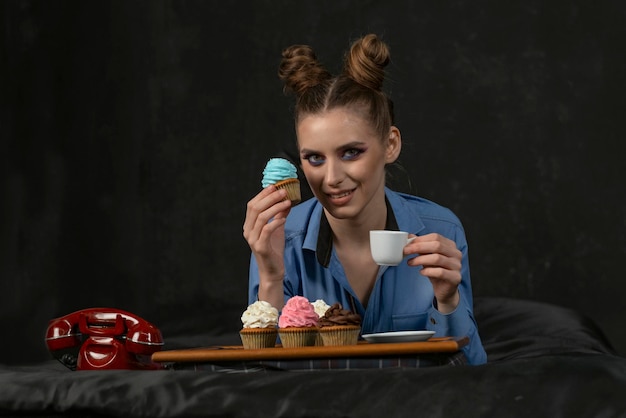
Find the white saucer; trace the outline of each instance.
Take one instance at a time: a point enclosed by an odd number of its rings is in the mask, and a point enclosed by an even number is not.
[[[368,334],[362,336],[367,341],[373,343],[383,343],[406,342],[411,342],[426,341],[435,334],[435,331],[421,330],[423,331],[407,331],[391,332]]]

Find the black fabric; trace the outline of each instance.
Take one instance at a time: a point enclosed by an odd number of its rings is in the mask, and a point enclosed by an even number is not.
[[[571,309],[540,302],[507,298],[482,297],[476,299],[474,311],[481,337],[490,362],[518,358],[528,358],[553,354],[617,354],[603,332],[592,320]]]
[[[475,314],[489,360],[487,364],[480,366],[435,367],[423,369],[400,368],[377,370],[271,371],[248,373],[172,370],[150,371],[92,371],[72,372],[54,361],[22,367],[0,367],[0,414],[11,416],[69,416],[178,417],[198,416],[219,417],[402,417],[413,416],[436,417],[534,416],[565,417],[624,417],[626,405],[626,359],[616,356],[596,324],[574,311],[545,303],[501,298],[476,298]],[[165,336],[168,349],[214,344],[236,343],[236,332],[219,335]]]
[[[1,371],[0,412],[14,415],[17,411],[33,415],[73,413],[83,416],[170,417],[174,416],[301,417],[454,417],[515,416],[570,417],[623,416],[626,406],[626,360],[615,356],[599,355],[562,355],[512,360],[479,366],[444,367],[425,369],[401,369],[306,372],[267,372],[254,374],[177,371],[138,372],[126,371],[94,372],[69,372],[49,364],[23,369],[6,369]]]

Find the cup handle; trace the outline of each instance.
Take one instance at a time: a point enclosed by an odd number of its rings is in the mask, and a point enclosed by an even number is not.
[[[407,239],[407,244],[413,241],[416,237],[412,237],[410,238]]]

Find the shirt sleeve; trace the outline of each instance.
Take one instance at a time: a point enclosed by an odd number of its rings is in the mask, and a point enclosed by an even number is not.
[[[428,330],[435,331],[435,336],[469,337],[469,342],[462,350],[466,357],[469,364],[475,365],[484,364],[487,360],[487,356],[482,344],[472,310],[469,306],[463,293],[461,293],[459,303],[457,307],[453,312],[446,314],[439,312],[433,305],[430,309],[426,327]]]
[[[433,304],[429,311],[429,317],[427,321],[427,329],[435,331],[437,336],[469,337],[469,344],[462,348],[469,364],[475,365],[482,364],[487,361],[487,356],[482,344],[475,319],[473,313],[473,304],[471,282],[469,266],[467,241],[462,227],[458,227],[454,237],[457,247],[462,253],[462,263],[461,272],[462,278],[461,283],[458,288],[460,297],[458,306],[453,312],[446,314],[439,312]]]
[[[248,304],[251,304],[258,300],[259,282],[258,266],[255,258],[252,253],[250,261],[249,275],[248,298]],[[284,291],[284,301],[295,295],[295,293],[292,289],[291,282],[287,280],[289,269],[289,267],[286,263],[286,276],[283,283]]]
[[[249,270],[249,275],[248,298],[248,304],[251,304],[258,300],[259,279],[258,268],[254,255],[252,254],[251,256]]]

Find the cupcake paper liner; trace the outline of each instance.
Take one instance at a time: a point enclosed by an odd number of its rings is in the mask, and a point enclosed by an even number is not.
[[[275,186],[278,189],[283,189],[287,191],[287,197],[291,200],[293,205],[298,204],[301,200],[300,181],[296,178],[291,178],[276,183]]]
[[[318,327],[290,327],[288,328],[283,328],[279,329],[279,333],[282,344],[282,346],[286,348],[310,346],[314,346],[315,344],[318,333]]]
[[[257,349],[275,347],[278,330],[275,328],[245,328],[240,331],[240,335],[244,349]]]
[[[360,331],[360,326],[352,325],[345,325],[343,326],[339,325],[337,326],[323,327],[319,329],[319,333],[323,341],[324,346],[353,345],[357,344]]]

